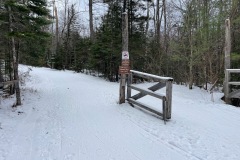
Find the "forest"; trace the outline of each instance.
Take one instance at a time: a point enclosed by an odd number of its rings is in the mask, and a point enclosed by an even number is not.
[[[132,69],[157,75],[173,77],[176,84],[187,84],[191,90],[194,85],[208,89],[206,84],[212,84],[216,83],[222,86],[224,78],[224,54],[225,32],[225,20],[230,18],[231,26],[231,68],[240,68],[240,0],[89,0],[86,7],[89,15],[89,22],[87,25],[80,22],[81,15],[76,4],[69,0],[56,1],[52,0],[0,0],[0,71],[0,81],[19,80],[18,69],[18,64],[24,64],[34,66],[42,66],[49,67],[61,70],[65,69],[100,76],[110,81],[118,81],[119,77],[118,69],[121,63],[122,41],[122,16],[124,3],[126,3],[128,16],[129,40],[129,48],[131,67]],[[14,93],[20,97],[19,81],[14,87],[11,87],[9,92]],[[100,17],[93,12],[98,8],[100,10],[102,5],[108,8]],[[22,103],[20,98],[17,98],[17,105]],[[63,9],[58,8],[60,2]]]

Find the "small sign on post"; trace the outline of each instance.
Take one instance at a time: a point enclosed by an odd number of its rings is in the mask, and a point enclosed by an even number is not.
[[[130,63],[129,59],[125,59],[126,60],[122,60],[122,63],[120,67],[119,65],[119,74],[129,74],[130,72]],[[129,54],[128,57],[129,58]]]
[[[119,66],[119,74],[129,74],[130,70],[130,68],[129,67]]]
[[[122,60],[129,60],[129,52],[127,51],[123,51],[122,54]]]

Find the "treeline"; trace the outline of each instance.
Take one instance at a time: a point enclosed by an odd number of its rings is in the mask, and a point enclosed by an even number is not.
[[[240,2],[237,0],[181,0],[177,1],[159,0],[154,1],[144,0],[126,0],[129,19],[129,48],[131,64],[131,68],[145,72],[151,73],[164,76],[172,76],[177,83],[183,83],[188,84],[191,89],[193,84],[203,86],[208,83],[213,83],[215,82],[222,83],[224,74],[224,65],[225,21],[228,17],[231,21],[232,31],[232,68],[240,68],[239,26],[240,22]],[[89,0],[89,6],[90,24],[89,22],[90,37],[81,36],[79,24],[77,23],[78,15],[74,5],[68,6],[65,3],[65,18],[60,32],[55,34],[58,38],[57,44],[53,54],[55,57],[55,67],[59,69],[72,69],[81,72],[87,70],[98,73],[111,81],[118,81],[118,67],[121,60],[122,10],[124,0],[95,1]],[[94,16],[92,12],[92,6],[104,4],[108,6],[108,10],[102,18],[101,24],[94,29],[93,22]]]

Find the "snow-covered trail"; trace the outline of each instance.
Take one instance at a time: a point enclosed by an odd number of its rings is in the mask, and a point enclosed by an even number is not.
[[[18,111],[13,112],[8,115],[14,117],[11,119],[6,118],[0,120],[3,129],[0,129],[0,160],[129,160],[205,160],[211,160],[226,159],[237,160],[240,156],[239,149],[240,151],[240,112],[238,108],[232,108],[219,102],[212,103],[209,98],[211,96],[200,91],[191,93],[182,86],[174,86],[176,89],[173,95],[173,119],[165,125],[162,120],[131,107],[127,104],[117,105],[119,84],[107,82],[99,78],[94,77],[69,71],[59,71],[43,68],[33,68],[31,75],[31,82],[28,82],[26,89],[31,91],[32,97],[25,95],[26,98],[23,103],[22,110],[25,112],[17,116]],[[157,105],[161,103],[148,97],[142,100]]]

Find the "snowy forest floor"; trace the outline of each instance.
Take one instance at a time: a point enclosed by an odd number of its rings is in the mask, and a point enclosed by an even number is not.
[[[32,69],[29,76],[25,78],[25,83],[22,87],[22,93],[23,105],[16,108],[11,108],[15,99],[14,97],[9,99],[1,99],[0,112],[0,160],[226,160],[239,160],[240,154],[240,108],[235,107],[224,104],[220,99],[223,93],[215,92],[212,95],[206,91],[198,88],[191,90],[184,86],[173,85],[173,98],[172,119],[165,125],[163,121],[158,118],[131,106],[127,103],[118,105],[119,84],[108,82],[100,78],[70,71],[59,71],[46,68],[39,68],[31,67]],[[161,101],[150,97],[146,97],[141,100],[155,107],[161,109]],[[22,72],[26,72],[29,67],[21,65],[20,68]],[[153,83],[151,83],[138,84],[145,88]]]

